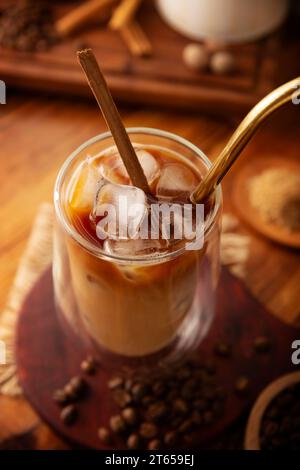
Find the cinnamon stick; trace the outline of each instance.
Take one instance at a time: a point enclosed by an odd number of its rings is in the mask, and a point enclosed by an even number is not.
[[[71,34],[82,26],[90,20],[95,18],[95,14],[100,21],[101,19],[101,15],[107,15],[107,9],[115,3],[116,3],[116,0],[89,0],[84,2],[77,7],[73,9],[68,13],[56,22],[56,30],[61,37],[67,36]]]
[[[109,27],[114,30],[119,30],[131,21],[134,17],[142,1],[143,0],[123,0],[120,4],[115,10],[109,23]]]
[[[131,142],[129,138],[118,111],[116,107],[106,82],[91,48],[77,52],[78,59],[87,78],[88,82],[110,130],[133,185],[143,190],[146,194],[150,194],[150,189],[148,183]]]
[[[133,20],[120,29],[120,33],[122,36],[124,41],[129,49],[133,55],[144,57],[152,55],[152,46],[149,40],[141,26],[136,20]]]

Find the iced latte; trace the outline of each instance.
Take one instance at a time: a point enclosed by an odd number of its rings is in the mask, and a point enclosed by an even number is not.
[[[189,349],[199,342],[206,333],[213,317],[215,292],[218,268],[220,193],[205,208],[205,217],[202,221],[204,239],[198,248],[186,249],[192,243],[197,221],[194,209],[190,210],[191,225],[188,234],[183,230],[176,232],[178,227],[177,212],[171,213],[168,220],[169,232],[165,234],[165,212],[154,216],[153,203],[163,203],[165,208],[175,204],[179,211],[189,204],[189,195],[207,171],[208,163],[203,155],[192,145],[174,136],[154,130],[131,130],[131,138],[152,193],[147,195],[132,185],[121,159],[108,134],[93,140],[83,147],[70,158],[62,169],[56,185],[55,200],[57,217],[54,256],[54,282],[57,307],[65,322],[79,337],[89,341],[100,354],[106,352],[123,357],[138,358],[150,356],[163,351],[179,351]],[[110,223],[107,210],[116,208],[116,223]],[[156,233],[153,237],[153,220],[156,221]],[[129,227],[124,231],[124,220],[129,221]],[[127,219],[123,213],[125,203]],[[120,197],[123,205],[120,212]]]

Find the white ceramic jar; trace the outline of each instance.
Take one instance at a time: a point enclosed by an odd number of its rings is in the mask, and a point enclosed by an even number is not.
[[[192,39],[201,40],[207,38],[212,38],[230,43],[243,42],[254,40],[276,29],[285,19],[288,9],[288,0],[156,0],[158,8],[162,16],[169,25],[179,32]]]

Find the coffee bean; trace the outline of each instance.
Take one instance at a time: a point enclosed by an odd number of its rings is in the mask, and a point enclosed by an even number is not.
[[[158,429],[156,425],[152,423],[146,422],[145,422],[141,424],[139,431],[140,435],[145,439],[151,439],[157,436],[158,432]]]
[[[277,407],[273,406],[271,408],[267,410],[266,414],[266,418],[269,419],[273,419],[274,421],[274,419],[278,418],[279,413],[279,409]]]
[[[138,401],[142,399],[146,394],[148,390],[147,390],[148,388],[146,384],[138,382],[133,385],[131,391],[133,398]]]
[[[68,403],[69,402],[69,398],[68,396],[63,389],[59,389],[55,391],[53,395],[53,399],[56,403],[60,405],[64,405]]]
[[[158,401],[150,405],[147,411],[147,417],[151,420],[158,422],[164,417],[166,416],[167,412],[168,411],[166,406],[163,401]]]
[[[194,392],[192,388],[185,384],[183,384],[181,391],[181,397],[185,400],[189,401],[194,396]]]
[[[227,358],[227,357],[231,356],[232,352],[230,344],[229,344],[225,342],[218,342],[220,343],[216,344],[214,350],[215,354],[221,357]]]
[[[178,393],[175,388],[174,386],[174,388],[170,390],[167,394],[165,398],[165,401],[170,404],[172,404],[178,397]]]
[[[98,430],[98,436],[102,443],[103,442],[105,444],[109,444],[112,442],[112,438],[111,434],[108,429],[104,427],[100,427]]]
[[[133,450],[139,449],[141,443],[140,438],[138,435],[134,433],[129,436],[127,440],[127,448]]]
[[[152,386],[152,390],[155,396],[160,397],[163,395],[166,390],[165,384],[163,382],[159,381],[155,382],[154,383]]]
[[[184,400],[180,399],[176,399],[173,404],[173,408],[175,412],[181,414],[181,415],[185,415],[188,411],[188,407],[186,402]]]
[[[73,388],[75,394],[76,392],[77,396],[82,396],[84,392],[85,392],[87,388],[87,384],[83,378],[79,376],[76,376],[71,379],[69,383],[72,388]]]
[[[130,407],[126,407],[128,408],[123,409],[121,414],[124,420],[128,425],[132,426],[136,424],[138,420],[138,417],[137,412],[134,408]]]
[[[96,372],[97,367],[96,366],[96,362],[93,357],[89,357],[87,358],[81,362],[81,370],[88,375],[94,375]]]
[[[178,434],[174,431],[170,431],[166,433],[164,437],[164,443],[167,445],[165,446],[170,446],[172,447],[176,445],[178,441]]]
[[[185,433],[191,431],[193,428],[193,421],[191,419],[187,419],[180,425],[178,430],[179,430],[180,433]]]
[[[195,437],[192,432],[188,432],[188,433],[182,435],[182,438],[185,445],[185,447],[190,448],[195,446]]]
[[[63,423],[68,426],[70,426],[75,423],[76,420],[78,416],[78,412],[77,408],[73,405],[66,405],[61,411],[60,418]]]
[[[261,353],[265,353],[269,352],[271,347],[271,343],[270,339],[265,336],[259,336],[261,337],[257,337],[254,342],[254,348],[256,352]]]
[[[162,444],[160,440],[158,439],[153,439],[155,440],[151,440],[148,444],[148,450],[160,450],[162,448]]]
[[[133,388],[134,383],[132,379],[126,379],[124,382],[124,389],[129,392],[131,392],[132,386]]]
[[[279,428],[278,424],[272,421],[267,421],[264,425],[264,433],[266,437],[270,437],[274,436],[277,432]]]
[[[87,389],[87,385],[85,381],[80,377],[73,377],[69,382],[64,388],[64,392],[70,401],[76,401],[81,398],[82,398]]]
[[[191,378],[189,379],[185,382],[184,387],[189,388],[191,390],[195,390],[195,389],[197,385],[197,380],[195,378]]]
[[[145,396],[140,400],[142,405],[144,406],[148,406],[149,405],[154,401],[154,397],[150,395],[147,395]],[[139,401],[138,399],[137,403]]]
[[[176,429],[181,425],[184,419],[184,417],[182,416],[176,416],[172,418],[170,423],[170,427]]]
[[[77,397],[77,395],[72,386],[69,383],[65,385],[64,389],[63,389],[65,394],[68,398],[68,401],[73,402],[71,401],[76,401]]]
[[[109,422],[111,430],[115,433],[118,434],[120,434],[126,431],[127,427],[125,422],[121,415],[115,415],[111,417]]]
[[[248,392],[250,384],[250,382],[248,378],[244,376],[240,376],[236,381],[235,385],[235,389],[236,393],[240,395],[244,395]]]
[[[120,377],[113,377],[108,383],[108,385],[109,389],[113,390],[122,387],[124,382],[122,378]]]
[[[113,394],[113,397],[115,401],[121,408],[125,408],[127,406],[131,403],[132,399],[129,393],[122,389],[116,389]]]

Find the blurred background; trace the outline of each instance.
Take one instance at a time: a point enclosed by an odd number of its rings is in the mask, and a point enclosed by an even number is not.
[[[129,103],[152,104],[180,109],[205,109],[211,112],[244,111],[256,102],[258,98],[280,83],[295,75],[297,68],[297,33],[299,29],[299,5],[297,1],[281,0],[256,0],[251,2],[246,0],[214,0],[210,2],[203,0],[129,0],[123,3],[117,0],[71,1],[33,1],[25,0],[13,1],[1,0],[0,5],[1,10],[0,31],[1,58],[0,67],[1,78],[11,87],[41,90],[55,94],[90,95],[75,59],[75,51],[81,48],[91,47],[97,55],[116,98]]]

